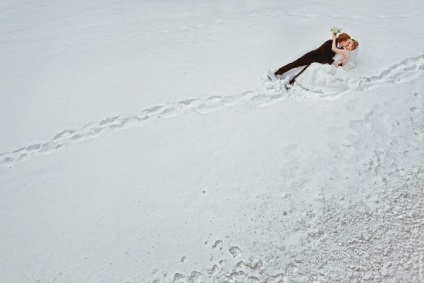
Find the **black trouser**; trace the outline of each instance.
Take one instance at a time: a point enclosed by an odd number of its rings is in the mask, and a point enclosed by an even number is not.
[[[280,68],[273,74],[278,75],[279,75],[283,74],[292,69],[299,67],[308,65],[315,62],[320,63],[329,63],[327,62],[322,62],[325,60],[320,59],[318,54],[317,54],[315,50],[310,52],[309,52],[304,55],[298,59]]]

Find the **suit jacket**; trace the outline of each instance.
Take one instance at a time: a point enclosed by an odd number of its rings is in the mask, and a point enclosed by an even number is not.
[[[332,40],[327,40],[329,41],[324,42],[321,46],[313,51],[312,51],[315,57],[316,55],[317,60],[318,63],[331,64],[332,64],[334,60],[332,59],[335,55],[336,54],[333,50],[332,52]]]

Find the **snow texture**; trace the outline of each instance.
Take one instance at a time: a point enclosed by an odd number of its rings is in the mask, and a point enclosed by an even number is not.
[[[55,1],[5,0],[0,3],[1,52],[0,101],[0,275],[2,282],[276,282],[424,282],[424,49],[424,38],[419,33],[423,23],[424,5],[419,1],[339,1],[330,5],[324,1],[156,1]],[[314,93],[296,86],[286,90],[285,85],[297,70],[274,82],[266,80],[266,70],[278,68],[331,38],[329,28],[338,26],[359,41],[361,51],[356,69],[348,72],[339,68],[336,75],[350,87],[343,93]]]

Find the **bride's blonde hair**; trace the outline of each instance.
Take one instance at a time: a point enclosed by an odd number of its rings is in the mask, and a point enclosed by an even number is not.
[[[352,46],[353,44],[352,51],[354,50],[359,46],[359,42],[352,38],[351,41],[352,39]]]

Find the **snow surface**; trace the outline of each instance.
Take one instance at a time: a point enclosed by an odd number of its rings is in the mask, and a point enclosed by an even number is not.
[[[56,1],[2,0],[0,4],[1,66],[0,87],[0,186],[0,276],[3,282],[424,282],[424,37],[422,33],[424,6],[423,1],[275,1],[204,1],[177,0],[141,1],[95,0]],[[264,74],[268,68],[277,68],[330,39],[329,28],[339,26],[360,42],[359,64],[353,72],[337,72],[352,87],[349,91],[332,96],[304,91],[297,87],[285,92],[281,82],[264,82]]]

